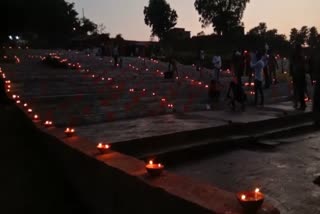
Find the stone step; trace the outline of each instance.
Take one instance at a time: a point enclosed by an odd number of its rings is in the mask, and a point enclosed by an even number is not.
[[[269,138],[297,135],[303,133],[319,131],[319,128],[314,126],[312,122],[295,125],[278,129],[268,130],[267,132],[263,132],[253,135],[241,135],[227,136],[223,138],[214,139],[210,139],[183,145],[179,146],[171,147],[164,148],[147,153],[138,153],[134,156],[145,161],[152,159],[156,157],[158,161],[172,165],[173,164],[180,164],[185,161],[189,161],[192,159],[199,159],[203,158],[207,155],[211,155],[226,150],[230,150],[235,149],[241,147],[250,147],[254,145],[265,148],[270,148],[275,147],[280,145],[282,143],[269,140]]]

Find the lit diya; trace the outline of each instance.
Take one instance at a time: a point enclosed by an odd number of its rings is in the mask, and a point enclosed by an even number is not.
[[[75,129],[70,128],[66,128],[65,133],[67,137],[72,137],[74,134],[75,133]]]
[[[99,143],[97,146],[98,151],[102,154],[104,154],[108,152],[110,148],[111,147],[107,144]]]
[[[33,111],[33,110],[29,108],[27,111],[30,115]]]
[[[44,126],[47,128],[51,127],[53,124],[53,122],[51,121],[45,121]]]
[[[243,208],[246,214],[247,213],[253,213],[251,214],[257,213],[257,212],[261,207],[264,201],[264,194],[260,192],[260,189],[256,188],[255,191],[241,192],[237,193],[237,198],[239,202]]]
[[[26,107],[29,105],[26,103],[25,102],[23,106]]]
[[[33,120],[39,120],[39,117],[36,113],[33,117]]]
[[[175,108],[174,107],[174,105],[172,104],[168,104],[168,108],[171,109]]]
[[[147,171],[150,174],[148,175],[155,176],[160,176],[162,173],[164,169],[164,165],[163,165],[159,163],[157,164],[152,161],[149,161],[149,162],[145,167]]]

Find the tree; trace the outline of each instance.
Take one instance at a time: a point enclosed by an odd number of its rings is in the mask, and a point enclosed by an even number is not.
[[[294,27],[291,31],[290,38],[290,43],[293,45],[302,45],[306,43],[308,39],[309,31],[308,27],[306,26],[304,26],[299,30],[295,28]]]
[[[298,36],[298,42],[302,43],[300,44],[305,44],[307,41],[309,33],[309,30],[307,26],[303,26],[300,30]]]
[[[292,28],[290,34],[290,43],[293,45],[299,44],[298,43],[299,32],[297,28]]]
[[[200,31],[202,32],[197,33],[197,37],[205,36],[205,32],[204,31]]]
[[[241,25],[241,21],[245,9],[247,4],[251,0],[196,0],[194,4],[196,9],[201,17],[199,19],[202,24],[202,27],[206,27],[212,25],[216,33],[221,36],[226,34]]]
[[[256,27],[255,27],[250,30],[249,29],[248,35],[265,35],[267,31],[267,27],[266,23],[258,23],[260,24]]]
[[[320,44],[319,36],[320,36],[316,27],[312,27],[311,29],[310,27],[309,35],[307,40],[307,44],[312,48],[314,48]]]
[[[152,36],[157,36],[160,40],[164,40],[166,36],[167,33],[177,24],[177,20],[178,16],[175,10],[171,9],[170,5],[165,1],[167,0],[149,0],[149,5],[145,7],[144,8],[145,24],[151,27],[152,29]]]
[[[84,17],[84,18],[81,19],[80,30],[80,32],[84,35],[88,35],[97,34],[98,32],[98,26],[90,20]]]
[[[106,28],[104,24],[103,25],[102,23],[98,25],[97,28],[97,33],[100,34],[105,34],[105,32]]]
[[[115,38],[117,41],[123,41],[124,39],[122,36],[122,34],[117,34]]]

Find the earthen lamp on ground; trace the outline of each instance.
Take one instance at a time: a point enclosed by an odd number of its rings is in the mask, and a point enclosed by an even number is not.
[[[110,146],[107,144],[99,143],[97,146],[98,151],[102,154],[106,154],[110,149]]]
[[[39,119],[39,117],[36,113],[33,117],[34,122],[35,121],[38,121]]]
[[[44,126],[47,128],[52,127],[53,123],[52,121],[45,121]]]
[[[70,128],[66,128],[65,133],[67,137],[72,137],[75,133],[75,129]]]
[[[245,212],[246,213],[250,213],[254,214],[258,212],[258,211],[261,207],[264,201],[264,194],[259,191],[261,190],[257,188],[255,191],[241,192],[237,193],[237,198],[239,202],[243,208]]]
[[[153,161],[149,161],[149,163],[145,166],[147,171],[150,174],[148,175],[155,176],[160,176],[162,173],[164,169],[164,165],[163,165],[159,163],[153,163]]]

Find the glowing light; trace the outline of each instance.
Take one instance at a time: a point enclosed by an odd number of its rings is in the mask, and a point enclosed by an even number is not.
[[[246,200],[246,195],[242,195],[241,198],[241,200]]]

